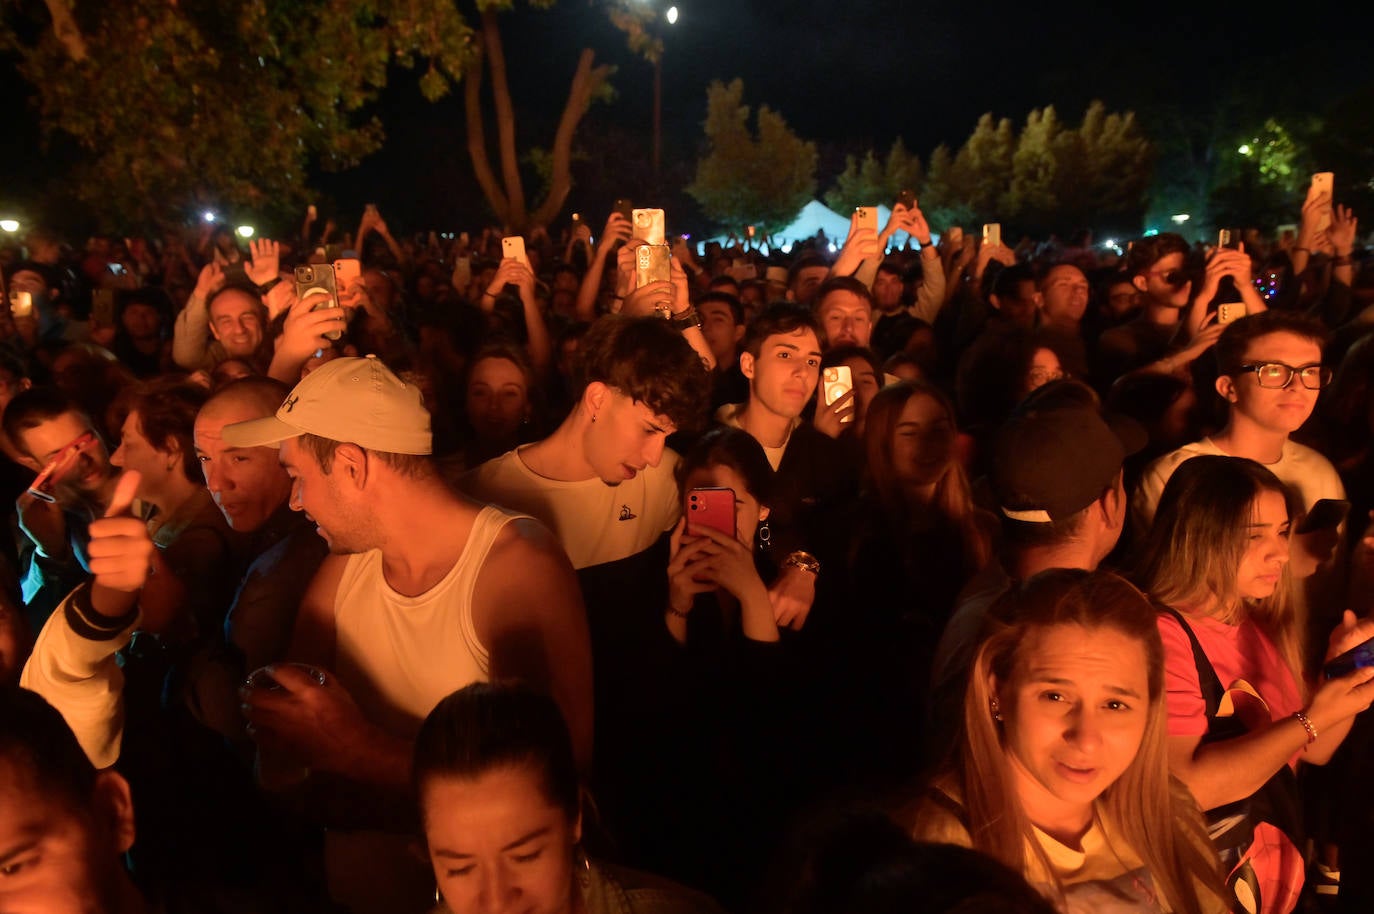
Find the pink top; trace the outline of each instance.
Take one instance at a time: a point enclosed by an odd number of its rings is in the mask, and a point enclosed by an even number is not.
[[[1214,669],[1224,689],[1229,691],[1239,717],[1251,730],[1288,717],[1303,707],[1297,683],[1273,642],[1251,621],[1230,625],[1207,616],[1187,616],[1188,622]],[[1165,684],[1169,736],[1200,736],[1207,730],[1204,699],[1189,639],[1174,616],[1160,612],[1157,622],[1165,654]],[[1243,681],[1259,694],[1262,702],[1237,686]]]

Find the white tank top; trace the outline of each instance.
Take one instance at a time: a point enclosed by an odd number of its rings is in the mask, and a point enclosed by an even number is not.
[[[336,593],[334,611],[337,639],[334,671],[367,718],[394,735],[412,738],[425,717],[444,696],[470,683],[489,679],[489,655],[474,629],[471,607],[474,585],[494,540],[506,523],[523,516],[486,505],[476,517],[461,555],[443,579],[423,594],[412,598],[393,591],[385,579],[380,549],[350,556]]]

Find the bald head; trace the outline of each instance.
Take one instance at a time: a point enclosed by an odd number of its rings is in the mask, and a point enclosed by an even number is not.
[[[278,447],[232,447],[223,440],[223,428],[230,424],[274,415],[289,392],[286,385],[269,378],[251,377],[231,382],[220,389],[201,409],[196,418],[194,433],[196,452],[207,486],[230,526],[239,532],[252,532],[263,525],[290,495],[290,479],[278,461]]]

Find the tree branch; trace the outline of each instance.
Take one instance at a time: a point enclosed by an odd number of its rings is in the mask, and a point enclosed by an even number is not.
[[[609,78],[611,67],[604,65],[593,68],[594,52],[585,48],[581,53],[552,147],[552,169],[548,195],[531,218],[532,223],[547,226],[561,209],[572,186],[570,165],[573,139],[577,126],[588,110],[592,100],[601,85]]]
[[[516,224],[524,223],[526,214],[523,187],[518,168],[518,160],[515,142],[515,117],[506,75],[507,71],[498,25],[497,14],[493,9],[485,9],[482,14],[484,45],[492,80],[492,92],[497,123],[500,162],[508,203],[510,229],[514,230]]]
[[[70,8],[66,0],[46,0],[46,4],[53,22],[53,28],[55,36],[74,62],[84,61],[88,55],[83,35],[76,24]]]
[[[487,153],[480,95],[483,58],[480,53],[475,55],[466,72],[464,83],[465,111],[467,143],[475,178],[491,206],[498,220],[504,223],[509,221],[510,209],[508,202],[492,171]]]

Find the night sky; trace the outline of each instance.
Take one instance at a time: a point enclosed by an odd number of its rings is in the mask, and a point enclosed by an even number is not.
[[[822,192],[848,152],[886,148],[898,135],[925,161],[937,143],[961,144],[984,111],[1022,124],[1030,109],[1053,103],[1062,119],[1075,124],[1090,100],[1100,97],[1111,111],[1134,109],[1151,130],[1150,115],[1170,106],[1206,111],[1214,95],[1237,85],[1249,91],[1257,116],[1274,97],[1324,98],[1374,80],[1369,61],[1374,13],[1300,5],[1281,18],[1248,3],[1203,9],[1120,3],[929,4],[912,0],[679,0],[679,23],[664,27],[664,161],[688,177],[700,138],[708,82],[743,77],[746,103],[778,109],[797,132],[820,146]],[[585,44],[618,67],[615,101],[594,107],[585,124],[589,130],[616,130],[626,157],[648,159],[652,68],[629,54],[622,39],[590,0],[563,0],[551,11],[520,10],[502,19],[520,127],[547,143],[579,51]],[[399,73],[377,106],[390,138],[387,148],[350,173],[319,179],[324,198],[346,211],[371,198],[404,222],[440,224],[478,204],[466,157],[460,90],[436,105],[420,99],[412,77]],[[36,175],[42,166],[29,155],[37,131],[20,98],[26,88],[7,65],[0,87],[7,97],[11,138],[1,164],[15,162],[11,171]],[[606,206],[575,189],[569,208]]]

